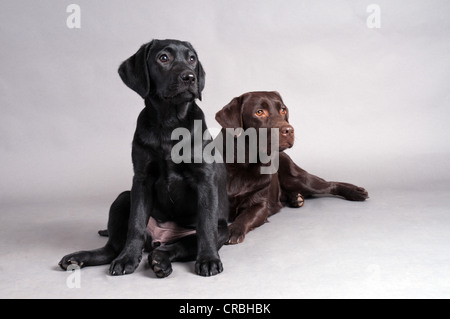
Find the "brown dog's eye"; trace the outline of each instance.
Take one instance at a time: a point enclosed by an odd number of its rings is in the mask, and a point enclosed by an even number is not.
[[[164,63],[168,62],[169,60],[168,56],[166,54],[162,54],[159,58],[159,62],[160,61]]]
[[[263,116],[264,115],[264,111],[263,110],[259,110],[254,113],[258,116]]]
[[[283,116],[284,115],[287,113],[287,108],[281,108],[280,112]]]

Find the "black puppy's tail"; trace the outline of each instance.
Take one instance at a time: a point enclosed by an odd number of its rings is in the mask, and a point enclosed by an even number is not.
[[[108,230],[106,229],[104,230],[100,230],[99,229],[98,234],[103,237],[108,237],[109,235]]]

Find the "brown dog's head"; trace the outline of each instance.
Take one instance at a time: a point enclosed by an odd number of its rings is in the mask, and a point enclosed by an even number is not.
[[[257,131],[260,127],[269,129],[274,128],[279,129],[279,144],[280,152],[292,147],[294,143],[294,128],[288,123],[289,112],[278,92],[249,92],[235,98],[220,111],[216,115],[216,121],[224,128],[242,129],[255,128]]]

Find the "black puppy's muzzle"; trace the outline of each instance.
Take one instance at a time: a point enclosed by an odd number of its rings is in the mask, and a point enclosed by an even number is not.
[[[189,70],[184,70],[172,71],[172,76],[169,81],[163,94],[164,98],[174,100],[175,98],[177,102],[188,101],[198,97],[197,78],[193,71],[188,69]]]
[[[180,93],[185,92],[189,92],[197,96],[197,78],[193,71],[191,70],[185,70],[180,73],[178,79],[178,89]]]
[[[187,96],[198,97],[198,91],[197,78],[195,74],[192,70],[187,70],[180,72],[177,81],[176,79],[177,85],[177,94],[181,94],[182,96],[186,95]]]

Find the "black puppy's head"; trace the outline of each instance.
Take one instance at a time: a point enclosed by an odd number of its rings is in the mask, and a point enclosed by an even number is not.
[[[192,101],[197,98],[201,100],[201,93],[205,85],[205,73],[196,52],[190,43],[176,40],[154,40],[145,44],[132,56],[121,64],[119,68],[119,73],[124,83],[130,88],[135,91],[144,99],[150,96],[171,102],[178,103]]]

